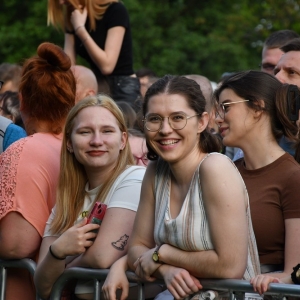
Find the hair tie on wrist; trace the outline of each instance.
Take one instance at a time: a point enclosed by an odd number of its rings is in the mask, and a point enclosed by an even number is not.
[[[78,30],[79,29],[82,27],[86,27],[83,25],[78,26],[75,30],[75,34]]]
[[[49,251],[52,257],[58,260],[65,260],[66,258],[67,257],[61,258],[59,257],[54,254],[51,248],[52,245],[49,246]]]

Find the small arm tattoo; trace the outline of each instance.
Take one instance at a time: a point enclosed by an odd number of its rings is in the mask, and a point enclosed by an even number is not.
[[[124,250],[128,240],[129,236],[125,234],[124,235],[120,237],[120,239],[115,242],[113,242],[111,243],[113,247],[117,249],[118,250],[124,251],[122,250]]]

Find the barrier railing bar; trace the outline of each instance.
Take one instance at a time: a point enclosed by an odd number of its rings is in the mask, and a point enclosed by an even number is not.
[[[33,277],[36,269],[36,264],[33,260],[28,258],[23,258],[25,259],[7,260],[1,260],[0,258],[1,278],[0,300],[5,300],[6,287],[7,277],[7,272],[6,268],[20,268],[27,269]],[[36,300],[41,300],[40,299],[37,293],[36,294]]]
[[[254,293],[252,285],[247,281],[235,279],[199,279],[204,289],[209,289],[223,291],[232,290],[236,292]],[[285,296],[296,296],[300,297],[300,285],[288,284],[271,283],[269,286],[268,291],[264,294],[268,295],[277,294],[281,294]]]
[[[1,279],[0,296],[0,300],[5,300],[6,284],[6,280],[7,272],[4,266],[2,266],[0,267],[1,269],[1,273],[0,277]]]
[[[50,300],[59,300],[62,291],[66,283],[70,280],[75,278],[80,279],[96,279],[98,285],[97,298],[94,294],[94,300],[99,299],[101,291],[100,286],[105,279],[108,273],[109,269],[91,269],[74,267],[66,270],[58,279],[55,283],[52,289]],[[243,299],[245,293],[255,293],[252,286],[248,281],[231,279],[200,279],[203,289],[208,290],[225,291],[229,291],[230,295],[230,299],[238,298]],[[264,295],[274,295],[276,298],[286,296],[293,296],[300,297],[300,285],[279,284],[270,284],[268,290]],[[142,300],[144,299],[144,285],[145,283],[132,272],[128,271],[126,274],[129,282],[138,283],[138,294],[137,299]],[[156,283],[163,283],[163,281],[161,280]]]
[[[33,276],[36,269],[36,264],[33,260],[28,258],[23,258],[25,259],[11,260],[1,260],[0,258],[0,266],[12,268],[24,268],[28,270],[31,274]]]

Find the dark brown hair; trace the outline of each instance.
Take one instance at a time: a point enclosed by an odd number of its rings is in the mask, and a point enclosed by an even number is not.
[[[300,143],[297,124],[289,119],[288,112],[288,105],[287,98],[291,85],[283,84],[275,77],[267,73],[260,71],[242,71],[235,74],[224,80],[220,87],[216,90],[214,94],[217,102],[219,102],[219,98],[222,91],[227,88],[232,90],[241,98],[249,100],[250,101],[244,103],[253,110],[261,110],[270,116],[271,128],[273,136],[278,140],[280,138],[284,135],[294,142],[296,150],[295,159],[300,163]],[[261,100],[264,102],[262,106]]]
[[[150,86],[145,95],[145,98],[143,104],[143,116],[145,116],[147,112],[149,102],[151,98],[156,95],[164,93],[169,94],[180,94],[187,100],[188,104],[200,117],[205,110],[206,101],[202,93],[199,85],[193,80],[189,79],[184,76],[179,76],[165,75]],[[222,148],[221,144],[219,139],[214,135],[206,128],[200,135],[199,142],[199,148],[204,152],[208,153],[215,152],[219,152]],[[153,160],[158,159],[158,156],[152,148],[151,148],[147,142],[148,151],[148,159]]]
[[[61,47],[50,43],[42,43],[37,50],[37,56],[28,59],[24,64],[22,72],[22,76],[20,86],[20,92],[22,96],[21,107],[20,109],[24,111],[28,114],[30,119],[46,121],[49,125],[53,133],[59,133],[63,130],[61,125],[64,121],[68,113],[75,103],[76,88],[76,84],[74,76],[71,70],[71,60]]]

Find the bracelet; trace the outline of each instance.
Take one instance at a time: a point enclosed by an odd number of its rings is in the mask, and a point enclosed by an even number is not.
[[[76,33],[78,30],[79,29],[82,27],[86,27],[83,25],[81,25],[77,27],[74,32]]]
[[[67,257],[61,258],[59,257],[54,254],[51,248],[52,245],[49,246],[49,251],[52,257],[58,260],[65,260],[66,258]]]

